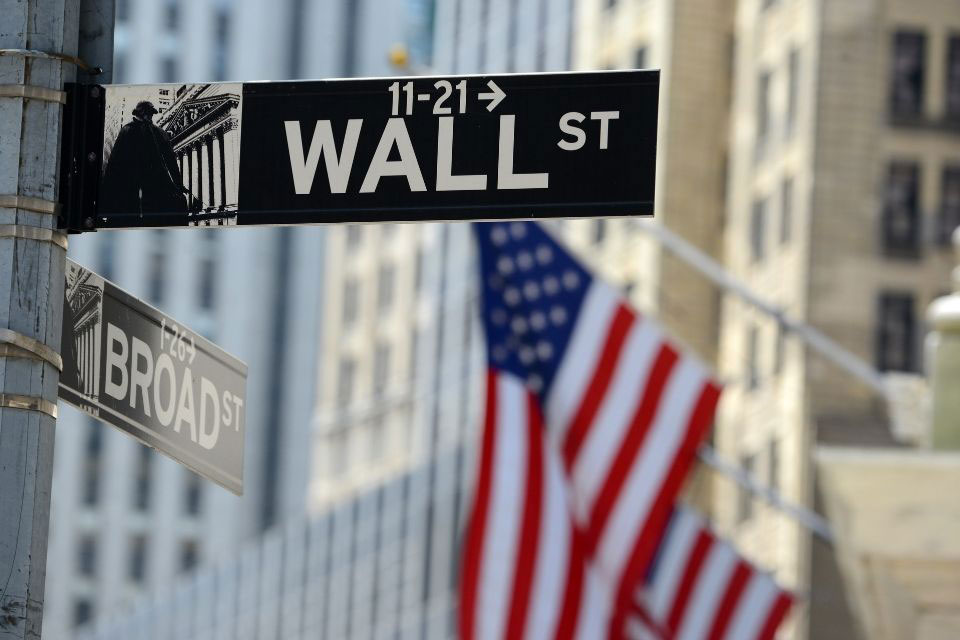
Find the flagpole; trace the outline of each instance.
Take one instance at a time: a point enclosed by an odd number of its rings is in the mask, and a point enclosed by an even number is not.
[[[767,486],[763,486],[755,481],[752,476],[736,465],[720,456],[710,445],[702,445],[699,449],[697,454],[700,460],[704,463],[730,478],[738,485],[794,519],[828,543],[834,544],[834,537],[830,525],[823,517],[808,509],[786,500],[779,492]]]
[[[739,297],[744,301],[772,318],[782,327],[794,333],[819,354],[865,383],[883,398],[888,398],[888,388],[882,374],[870,365],[823,333],[808,324],[796,320],[785,314],[783,309],[765,300],[756,294],[743,282],[706,254],[663,225],[647,220],[634,219],[635,227],[652,236],[676,256],[700,272],[715,284]]]

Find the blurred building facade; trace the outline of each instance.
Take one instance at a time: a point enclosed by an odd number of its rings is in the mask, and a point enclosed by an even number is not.
[[[794,317],[810,323],[883,371],[920,368],[921,314],[929,300],[947,289],[950,261],[944,232],[960,222],[960,143],[957,126],[960,103],[960,17],[952,0],[833,2],[820,0],[456,0],[418,3],[417,35],[410,44],[415,71],[462,73],[641,67],[662,69],[655,222],[679,233]],[[256,598],[289,575],[294,584],[330,581],[325,569],[299,569],[302,536],[326,535],[334,558],[349,558],[337,579],[346,589],[303,588],[301,624],[324,610],[329,637],[370,636],[370,624],[400,627],[414,637],[450,637],[450,590],[455,586],[457,542],[472,473],[472,446],[479,410],[482,337],[477,326],[473,244],[465,224],[337,226],[326,230],[317,373],[307,505],[320,525],[292,524],[286,533],[270,533],[238,568],[209,570],[178,596],[186,602],[205,579],[262,607],[268,622],[278,604]],[[772,320],[724,295],[626,219],[558,221],[556,228],[590,263],[717,369],[726,386],[714,435],[716,449],[788,499],[820,509],[811,453],[814,443],[888,443],[885,408],[869,389],[810,354]],[[786,637],[857,638],[834,554],[788,517],[765,506],[724,479],[703,473],[694,484],[694,497],[747,555],[805,598],[784,629]],[[289,19],[297,2],[272,10],[248,0],[250,24],[271,25]],[[172,596],[139,605],[142,625],[168,625]],[[308,43],[314,64],[325,55],[357,60],[331,44],[332,30]],[[326,9],[333,25],[348,24],[370,8],[359,2],[352,10]],[[236,51],[244,65],[280,51]],[[371,45],[384,65],[391,38]],[[251,637],[272,637],[273,621]]]
[[[960,89],[960,14],[955,3],[924,0],[909,2],[740,2],[735,15],[734,95],[730,133],[730,174],[724,242],[727,267],[787,312],[821,330],[881,371],[919,371],[922,363],[923,313],[931,300],[949,290],[949,234],[960,221],[957,172],[960,159],[956,96]],[[740,371],[747,383],[730,390],[717,425],[717,447],[793,499],[822,510],[819,482],[813,472],[812,451],[817,444],[891,445],[887,408],[870,388],[805,351],[798,341],[782,334],[775,323],[728,299],[723,308],[720,368],[728,376]],[[715,495],[719,520],[736,533],[737,540],[771,566],[778,566],[809,595],[805,614],[797,622],[797,635],[827,639],[857,637],[850,607],[853,597],[843,591],[835,551],[778,515],[722,484]]]
[[[468,224],[427,224],[339,226],[328,230],[325,276],[327,280],[318,396],[311,508],[316,509],[418,464],[472,434],[482,386],[474,380],[482,361],[482,337],[478,334],[474,250]],[[408,72],[438,74],[562,71],[570,65],[573,0],[503,0],[481,3],[455,1],[411,4],[412,24],[420,27],[407,41],[412,58]]]
[[[337,226],[327,230],[326,277],[309,511],[318,516],[367,495],[388,490],[395,515],[382,521],[374,512],[360,511],[355,525],[363,529],[382,527],[379,539],[403,539],[403,562],[376,579],[384,591],[375,598],[400,602],[402,637],[451,638],[456,625],[450,608],[458,573],[459,542],[473,474],[473,445],[482,408],[483,341],[478,315],[475,250],[468,223],[435,224]],[[489,3],[457,2],[415,3],[433,29],[421,29],[407,42],[412,55],[409,73],[450,74],[521,71],[560,71],[569,67],[573,0],[495,0]],[[368,616],[370,602],[353,599],[346,605],[357,610]],[[348,576],[365,576],[364,562],[359,561]],[[366,625],[361,630],[330,637],[367,637]],[[388,579],[394,569],[401,571],[397,580]]]
[[[244,497],[235,497],[122,434],[67,407],[62,408],[58,432],[46,584],[44,632],[51,637],[68,637],[71,629],[118,612],[143,593],[165,588],[180,574],[237,552],[241,545],[278,522],[304,514],[310,477],[310,443],[317,385],[324,259],[322,228],[230,230],[111,231],[71,238],[71,256],[217,342],[249,364]],[[114,77],[115,83],[274,79],[389,73],[383,42],[402,41],[406,30],[404,1],[354,2],[350,0],[257,2],[242,0],[163,1],[117,0]],[[158,95],[157,106],[162,111],[171,105]]]
[[[574,60],[577,68],[653,67],[662,69],[656,219],[722,263],[763,297],[824,332],[880,370],[918,371],[921,365],[922,311],[931,300],[949,288],[949,232],[960,222],[957,117],[960,76],[960,15],[954,3],[940,1],[837,3],[815,0],[676,1],[580,0],[577,11]],[[631,230],[630,221],[570,221],[575,237],[642,308],[656,312],[673,332],[707,358],[714,358],[726,386],[714,435],[716,449],[788,499],[821,509],[810,453],[815,443],[890,443],[885,406],[868,387],[807,352],[773,320],[711,286]],[[808,597],[786,629],[791,637],[848,638],[857,634],[832,550],[784,515],[760,503],[728,481],[716,476],[704,485],[715,521],[759,564],[776,571],[778,578]]]
[[[456,636],[457,529],[450,526],[431,535],[427,530],[436,506],[455,501],[455,483],[446,477],[433,501],[426,501],[422,493],[411,492],[411,487],[426,487],[430,475],[442,474],[441,466],[450,469],[449,454],[435,457],[431,464],[415,467],[318,510],[308,518],[292,518],[236,552],[194,572],[163,589],[138,600],[131,609],[111,619],[107,619],[77,635],[78,640],[147,640],[205,638],[220,640],[282,640],[388,638],[446,640]]]

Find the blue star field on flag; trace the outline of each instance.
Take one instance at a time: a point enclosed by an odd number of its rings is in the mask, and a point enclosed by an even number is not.
[[[480,223],[473,225],[479,242],[483,286],[482,313],[487,339],[487,353],[490,366],[515,374],[533,391],[543,396],[547,394],[564,350],[569,342],[577,316],[592,279],[587,271],[538,224],[531,222],[505,222]]]

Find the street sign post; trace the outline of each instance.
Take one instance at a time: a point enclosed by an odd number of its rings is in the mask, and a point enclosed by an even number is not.
[[[245,421],[246,365],[179,323],[72,261],[67,259],[62,343],[63,370],[59,384],[59,397],[91,415],[122,430],[235,493],[242,494]]]
[[[291,82],[152,85],[72,86],[68,103],[71,131],[63,149],[67,215],[62,224],[72,231],[106,228],[205,225],[278,225],[376,221],[411,221],[580,216],[653,215],[659,71],[609,71],[605,72],[426,77]]]

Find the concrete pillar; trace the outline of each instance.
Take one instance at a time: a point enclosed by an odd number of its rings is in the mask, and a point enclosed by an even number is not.
[[[960,450],[960,227],[952,234],[957,264],[953,271],[954,293],[935,300],[929,307],[927,316],[931,331],[927,338],[927,352],[932,398],[932,448],[937,449],[947,449]]]

